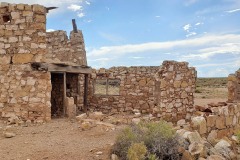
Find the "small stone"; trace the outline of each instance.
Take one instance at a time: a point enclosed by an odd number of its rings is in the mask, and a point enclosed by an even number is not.
[[[16,136],[16,134],[11,132],[5,132],[4,135],[5,138],[11,138]]]
[[[95,153],[97,154],[95,155],[102,155],[104,153],[100,151],[99,151]]]
[[[119,160],[118,156],[116,154],[112,154],[111,156],[111,160]]]
[[[76,120],[79,121],[83,120],[83,119],[87,118],[87,114],[86,113],[82,113],[84,114],[81,114],[77,116],[76,115]]]
[[[133,118],[132,121],[135,125],[136,124],[140,123],[141,119],[140,121],[140,118]]]
[[[184,126],[186,123],[185,119],[182,119],[178,121],[177,124],[179,126]]]

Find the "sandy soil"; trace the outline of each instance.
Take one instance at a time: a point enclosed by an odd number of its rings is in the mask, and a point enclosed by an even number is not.
[[[91,160],[100,159],[105,160],[109,159],[109,153],[111,146],[114,142],[116,134],[120,129],[113,130],[107,131],[99,126],[87,131],[82,131],[80,130],[78,122],[71,122],[66,119],[56,119],[51,121],[52,122],[38,126],[24,127],[14,127],[13,129],[15,130],[16,136],[12,138],[5,138],[0,136],[0,159],[3,160],[68,160]],[[102,154],[97,155],[97,152],[102,152]]]
[[[219,87],[220,88],[210,87],[201,87],[201,89],[198,89],[202,92],[200,93],[195,93],[194,96],[195,97],[194,100],[194,104],[196,105],[205,106],[210,103],[213,102],[213,103],[222,102],[226,102],[227,100],[227,95],[228,91],[227,88]]]

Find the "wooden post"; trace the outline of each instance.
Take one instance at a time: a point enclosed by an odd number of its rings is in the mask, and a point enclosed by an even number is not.
[[[72,19],[73,30],[76,34],[78,31],[77,30],[77,26],[75,20],[76,19]]]
[[[88,89],[88,74],[85,74],[84,87],[84,112],[87,113],[87,109],[88,101],[87,103]]]
[[[66,106],[67,108],[66,103],[66,96],[67,98],[66,93],[66,72],[64,72],[63,75],[63,113],[65,117],[66,113]]]

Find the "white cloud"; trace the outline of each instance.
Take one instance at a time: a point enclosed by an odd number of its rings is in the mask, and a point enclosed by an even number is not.
[[[186,24],[183,28],[185,31],[189,31],[190,27],[191,29],[191,24]]]
[[[199,22],[194,25],[197,26],[204,24],[205,23]]]
[[[160,16],[155,16],[156,18],[160,18]]]
[[[107,55],[112,55],[114,52],[114,55],[118,55],[133,54],[141,52],[159,51],[160,52],[170,52],[173,50],[183,51],[186,52],[186,50],[193,52],[195,52],[191,54],[184,57],[185,58],[197,58],[201,57],[203,58],[207,58],[210,56],[217,54],[221,52],[230,52],[234,53],[238,51],[240,52],[240,45],[238,44],[240,41],[240,35],[233,34],[221,35],[209,35],[205,34],[205,35],[201,37],[188,39],[184,40],[175,41],[161,42],[153,42],[138,44],[131,44],[116,46],[106,46],[91,50],[88,54],[90,56],[97,57]],[[205,52],[209,52],[208,54],[200,56]],[[200,50],[201,54],[200,55],[198,50]],[[215,48],[212,46],[216,46]]]
[[[83,9],[83,7],[79,5],[71,4],[71,5],[67,7],[69,9],[73,11],[78,11]]]
[[[46,32],[52,32],[56,30],[53,29],[47,29]]]
[[[88,5],[92,4],[88,1],[86,1],[84,2]]]
[[[199,0],[185,0],[185,5],[188,6],[193,4],[197,2]]]
[[[226,12],[230,13],[239,12],[240,10],[240,8],[236,9],[227,11]]]
[[[82,12],[80,13],[78,13],[77,16],[81,18],[85,16],[86,15]]]
[[[186,35],[187,38],[193,36],[197,34],[196,32],[188,32],[190,33]]]
[[[142,59],[146,57],[133,56],[135,57],[130,57],[128,58],[137,59]]]

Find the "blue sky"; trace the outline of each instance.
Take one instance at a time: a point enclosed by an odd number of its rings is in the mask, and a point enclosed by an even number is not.
[[[140,65],[147,66],[156,66],[161,65],[162,61],[167,60],[185,61],[189,62],[189,66],[197,67],[198,77],[224,77],[240,68],[240,0],[55,0],[34,0],[8,0],[9,3],[36,3],[48,6],[55,6],[59,8],[49,13],[47,17],[47,30],[65,30],[69,33],[72,29],[71,19],[75,18],[79,29],[83,30],[88,60],[88,64],[94,68],[117,66],[136,66]]]

